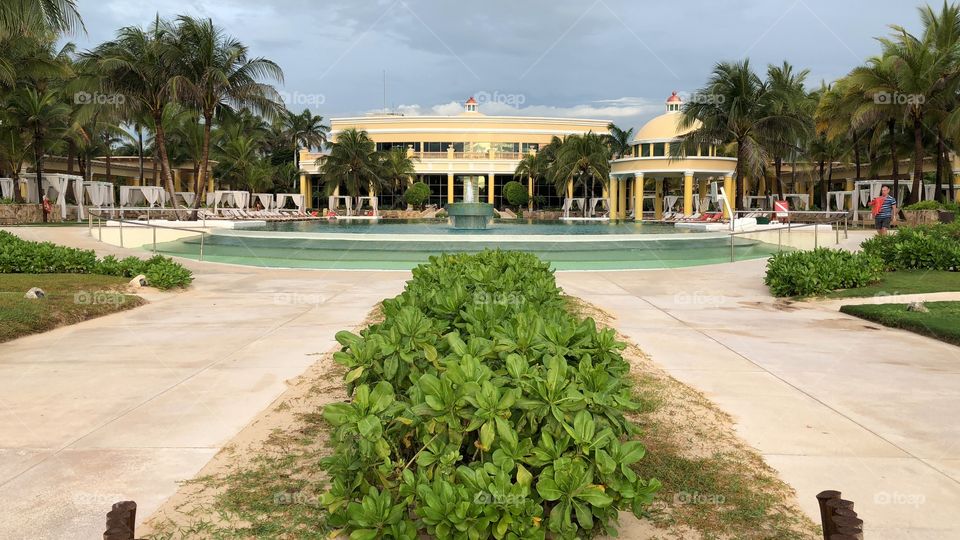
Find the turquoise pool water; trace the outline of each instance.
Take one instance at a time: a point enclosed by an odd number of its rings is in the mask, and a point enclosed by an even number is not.
[[[203,242],[203,260],[217,262],[269,267],[338,269],[410,269],[438,253],[475,252],[485,249],[502,249],[532,252],[559,270],[608,270],[673,268],[769,257],[777,247],[736,236],[732,244],[726,233],[703,233],[680,231],[669,225],[622,223],[497,223],[487,231],[453,231],[445,223],[401,222],[362,223],[281,222],[254,229],[225,230],[206,235]],[[200,240],[198,236],[156,245],[163,254],[199,259]]]

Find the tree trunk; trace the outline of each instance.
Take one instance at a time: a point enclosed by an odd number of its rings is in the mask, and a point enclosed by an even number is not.
[[[914,116],[914,176],[912,190],[909,199],[910,204],[915,203],[919,200],[923,176],[922,165],[924,150],[922,140],[922,119],[918,116]]]
[[[38,201],[42,206],[44,194],[42,187],[43,163],[43,151],[38,144],[34,149],[34,169],[38,197]],[[43,136],[39,131],[35,131],[34,138],[34,143],[36,143],[43,140]],[[45,224],[48,220],[46,211],[42,211],[43,221]]]
[[[897,156],[895,136],[895,121],[891,120],[888,121],[889,141],[892,165],[892,174],[894,182],[893,187],[893,195],[895,198],[899,196],[899,164]]]
[[[782,173],[782,167],[783,161],[782,157],[778,156],[775,160],[775,178],[776,188],[779,200],[783,200]]]
[[[204,187],[207,182],[207,176],[209,173],[209,155],[213,110],[204,113],[204,120],[203,135],[200,164],[199,174],[194,175],[194,188],[195,198],[190,215],[190,220],[196,220],[198,211],[203,198],[201,195]]]
[[[737,146],[737,161],[735,169],[735,176],[734,180],[735,184],[735,191],[734,204],[731,206],[733,211],[739,210],[742,204],[743,192],[743,172],[742,170],[744,158],[743,151],[743,145],[741,141],[738,141]],[[731,215],[731,220],[736,217]]]
[[[138,154],[139,176],[140,184],[144,185],[145,180],[144,167],[144,153],[143,138],[142,127],[137,126],[138,142]]]
[[[820,189],[821,207],[826,199],[826,193],[825,184],[826,182],[824,177],[825,167],[825,160],[821,158],[818,162],[818,177],[820,185]]]
[[[943,185],[943,170],[945,145],[942,138],[942,133],[940,128],[937,129],[937,145],[936,168],[935,190],[934,199],[939,202],[943,201],[942,187]]]
[[[106,182],[112,182],[112,174],[111,157],[108,152],[105,156],[105,164]],[[142,183],[141,181],[141,185],[143,185]]]
[[[173,195],[174,191],[174,186],[167,153],[164,129],[162,125],[162,115],[159,113],[154,113],[154,120],[156,128],[155,139],[159,160],[160,170],[166,190],[171,194],[171,201],[174,209],[174,213],[180,220],[179,204]]]
[[[74,163],[75,152],[76,150],[75,145],[72,140],[68,141],[67,164],[67,175],[73,175]]]
[[[855,180],[859,181],[862,179],[861,170],[862,166],[861,161],[861,155],[859,141],[854,146],[855,168]]]

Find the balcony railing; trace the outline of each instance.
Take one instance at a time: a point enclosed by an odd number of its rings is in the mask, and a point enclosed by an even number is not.
[[[413,154],[422,160],[427,159],[431,160],[440,159],[473,160],[487,160],[491,159],[491,152],[485,152],[418,152]],[[522,158],[523,154],[519,152],[493,152],[492,159],[500,160],[518,160]]]

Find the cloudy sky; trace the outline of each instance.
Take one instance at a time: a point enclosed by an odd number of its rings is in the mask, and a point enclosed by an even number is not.
[[[158,12],[162,18],[182,14],[209,17],[252,48],[252,54],[276,60],[286,73],[281,89],[291,109],[310,108],[327,118],[359,114],[384,108],[383,75],[386,70],[387,108],[409,114],[456,114],[462,101],[473,94],[481,100],[481,112],[492,114],[549,115],[609,119],[623,126],[637,126],[663,110],[663,101],[672,91],[693,92],[703,84],[715,62],[748,57],[758,69],[785,60],[811,71],[810,85],[835,79],[878,50],[874,37],[886,34],[890,23],[917,30],[918,19],[915,0],[502,0],[464,1],[420,0],[79,0],[78,5],[88,32],[71,38],[83,49],[110,38],[119,26],[147,24]]]

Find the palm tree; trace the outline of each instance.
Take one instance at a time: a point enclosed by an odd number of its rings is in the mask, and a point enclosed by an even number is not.
[[[937,132],[937,179],[936,194],[937,200],[943,200],[942,183],[945,172],[949,188],[949,200],[955,200],[954,185],[952,171],[948,170],[950,164],[945,147],[945,139],[960,140],[960,109],[958,109],[958,87],[960,87],[960,5],[944,3],[939,13],[935,12],[929,5],[920,8],[921,21],[924,29],[924,41],[944,59],[944,87],[935,100],[931,104],[937,118],[936,126]]]
[[[0,3],[0,39],[12,36],[24,36],[33,38],[55,36],[80,29],[85,29],[74,0],[5,0]]]
[[[626,130],[620,128],[612,122],[608,124],[608,132],[607,139],[611,152],[615,159],[620,158],[629,153],[631,148],[630,143],[633,137],[634,128],[630,128]]]
[[[711,95],[714,99],[694,100],[684,104],[678,127],[681,131],[692,130],[683,135],[681,148],[687,152],[715,144],[734,144],[736,149],[736,190],[733,207],[738,208],[743,198],[744,174],[757,178],[764,174],[770,155],[768,147],[780,131],[799,132],[803,130],[803,122],[785,111],[779,111],[770,106],[774,96],[769,85],[763,81],[752,70],[747,59],[736,63],[722,62],[716,65],[706,86],[698,91],[699,95]]]
[[[309,109],[304,109],[299,115],[288,111],[282,116],[282,122],[286,132],[292,143],[294,165],[299,169],[299,150],[302,146],[308,149],[319,148],[326,144],[329,127],[322,124],[323,117],[319,115],[313,115]]]
[[[559,193],[563,192],[570,181],[577,185],[582,185],[586,192],[588,184],[590,194],[595,192],[596,182],[600,181],[604,187],[609,182],[610,160],[610,152],[605,136],[591,132],[582,135],[576,134],[566,137],[557,149],[554,158],[553,166],[549,169],[552,182]],[[586,215],[588,205],[584,205],[584,215]]]
[[[773,130],[767,144],[773,159],[776,191],[779,198],[783,199],[782,165],[786,156],[798,152],[805,140],[809,138],[812,126],[812,110],[817,101],[805,90],[805,81],[810,71],[805,69],[795,73],[792,65],[785,61],[781,66],[768,66],[767,83],[770,89],[770,111],[771,115],[795,118],[799,121],[783,127],[792,129]]]
[[[383,175],[381,160],[375,148],[375,144],[366,131],[350,128],[339,134],[335,142],[330,145],[330,154],[316,161],[322,175],[322,180],[328,196],[339,186],[343,186],[352,197],[360,196],[361,190],[387,186]]]
[[[136,27],[126,27],[119,30],[115,39],[102,44],[92,51],[83,55],[83,60],[103,75],[104,90],[124,97],[120,105],[127,117],[148,117],[152,123],[153,136],[164,185],[169,194],[174,192],[173,180],[167,150],[167,136],[163,120],[166,110],[176,98],[176,88],[172,81],[178,72],[178,62],[173,42],[173,31],[168,22],[157,17],[146,30]],[[174,197],[172,201],[175,210],[179,210],[179,204]]]
[[[547,178],[552,164],[550,157],[551,153],[544,149],[538,152],[524,155],[521,159],[516,168],[514,174],[514,178],[521,179],[528,178],[533,180],[534,184]],[[530,207],[532,210],[534,199],[530,198]]]
[[[400,193],[409,185],[416,174],[414,162],[408,155],[405,149],[396,147],[387,152],[381,152],[381,176],[386,183],[389,190],[393,193]]]
[[[58,94],[49,90],[41,93],[34,89],[28,88],[15,91],[11,97],[8,110],[14,124],[24,131],[28,138],[33,155],[33,163],[37,186],[37,194],[43,194],[42,179],[44,169],[44,158],[46,154],[61,146],[70,120],[71,108],[61,101]]]
[[[5,108],[0,114],[0,165],[5,171],[9,171],[11,177],[14,181],[15,189],[13,190],[14,202],[22,202],[19,186],[19,177],[23,164],[29,157],[31,148],[28,134],[18,126]]]
[[[200,194],[209,168],[211,130],[216,116],[224,109],[249,108],[258,114],[270,116],[276,115],[280,110],[278,102],[279,96],[273,87],[260,81],[265,78],[283,82],[283,73],[280,67],[272,61],[264,58],[249,58],[247,46],[226,34],[209,19],[197,19],[187,16],[179,16],[176,32],[176,50],[182,64],[182,70],[174,79],[178,94],[198,109],[203,125],[203,145],[200,157],[200,168],[194,187],[196,195],[194,208],[199,207],[201,200]]]

